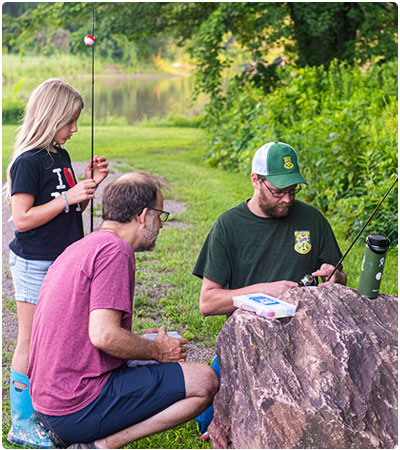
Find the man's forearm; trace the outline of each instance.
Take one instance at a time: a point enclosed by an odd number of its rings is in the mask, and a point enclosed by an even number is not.
[[[177,362],[186,360],[186,348],[187,340],[183,338],[177,338],[169,337],[164,326],[160,328],[154,341],[146,339],[133,333],[130,331],[121,327],[121,322],[122,312],[118,310],[106,309],[97,309],[90,312],[89,319],[89,337],[93,345],[100,350],[114,357],[122,359],[155,360],[161,363],[172,362]]]
[[[200,296],[200,310],[203,316],[227,314],[237,309],[233,304],[232,296],[235,296],[260,292],[278,298],[289,289],[298,287],[297,283],[291,281],[285,280],[267,283],[259,283],[233,290],[229,290],[222,288],[222,286],[207,279],[203,279],[203,284]]]
[[[102,337],[97,340],[94,344],[95,346],[104,352],[114,357],[122,359],[155,360],[159,360],[161,356],[160,353],[159,344],[153,341],[141,337],[129,331],[122,328],[114,329],[108,333],[104,333]]]
[[[130,359],[157,360],[161,357],[160,346],[157,342],[150,341],[135,334],[128,330],[120,327],[122,312],[120,311],[108,309],[99,309],[91,312],[89,318],[89,336],[92,343],[95,347],[114,357],[124,359]]]

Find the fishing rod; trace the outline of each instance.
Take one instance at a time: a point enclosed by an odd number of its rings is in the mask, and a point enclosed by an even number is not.
[[[87,46],[92,46],[92,80],[91,103],[91,112],[92,116],[91,131],[91,177],[93,180],[94,170],[94,161],[93,163],[94,155],[94,46],[95,40],[94,36],[95,28],[95,1],[92,4],[92,28],[91,35],[85,36],[84,41]],[[90,202],[90,232],[94,231],[93,230],[94,203],[93,197]]]
[[[369,224],[381,205],[388,195],[398,180],[398,175],[381,200],[372,213],[367,221],[358,233],[356,237],[353,241],[350,246],[345,253],[340,259],[332,272],[326,281],[329,281],[337,270],[340,265],[343,261],[362,233],[365,229],[368,224]],[[306,274],[299,282],[299,286],[309,286],[313,284],[315,280],[312,275]]]

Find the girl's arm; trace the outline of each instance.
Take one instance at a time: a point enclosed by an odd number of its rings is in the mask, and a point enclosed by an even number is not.
[[[51,201],[39,206],[34,206],[34,196],[26,193],[16,193],[11,198],[12,215],[14,224],[16,228],[19,232],[24,232],[38,227],[47,223],[63,211],[64,211],[66,206],[63,196],[61,195]],[[66,192],[67,202],[71,205],[83,202],[87,202],[94,197],[94,192],[96,188],[96,183],[91,180],[82,180]]]

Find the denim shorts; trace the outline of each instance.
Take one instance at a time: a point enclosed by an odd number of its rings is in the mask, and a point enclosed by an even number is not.
[[[39,296],[39,292],[48,269],[53,262],[54,261],[40,260],[27,260],[17,255],[10,250],[9,264],[13,280],[16,300],[36,304]]]
[[[103,388],[99,396],[90,404],[79,411],[65,416],[51,416],[37,412],[44,425],[62,439],[68,442],[74,443],[89,442],[109,436],[155,415],[180,400],[184,399],[186,395],[184,376],[180,364],[176,363],[144,365],[132,368],[126,367],[113,371]]]

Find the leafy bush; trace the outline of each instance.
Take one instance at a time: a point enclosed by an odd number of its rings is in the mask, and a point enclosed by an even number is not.
[[[309,184],[304,191],[305,199],[320,208],[327,214],[336,214],[347,224],[349,235],[355,235],[389,187],[397,171],[397,61],[360,68],[333,61],[329,68],[319,67],[299,68],[288,66],[277,71],[278,79],[277,88],[268,95],[254,85],[234,86],[226,94],[224,111],[220,116],[206,118],[212,127],[209,137],[209,163],[226,169],[250,173],[253,154],[260,146],[269,141],[287,142],[299,152],[302,170]],[[374,222],[374,231],[384,234],[397,243],[397,187],[382,206]]]
[[[17,97],[18,93],[22,86],[25,82],[25,77],[14,85],[10,94],[2,99],[2,124],[20,124],[23,118],[24,113],[25,109],[25,102]]]
[[[2,124],[20,124],[24,114],[25,106],[24,102],[13,99],[7,99],[3,101],[2,116]]]

